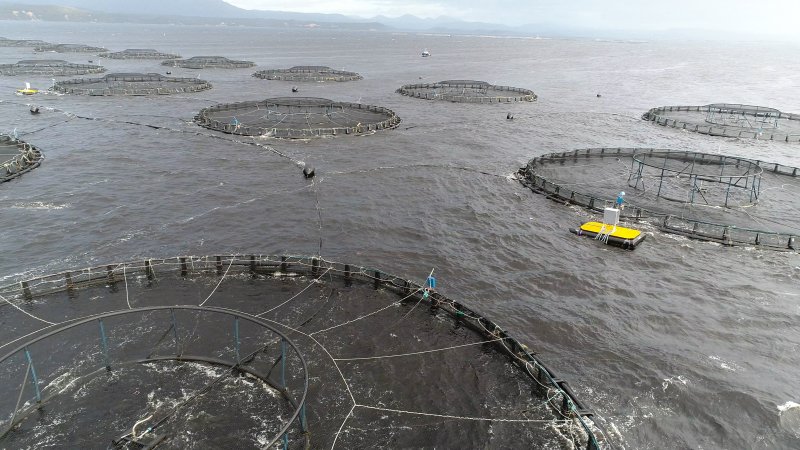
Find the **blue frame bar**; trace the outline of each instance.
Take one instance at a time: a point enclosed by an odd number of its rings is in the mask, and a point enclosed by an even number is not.
[[[34,386],[35,390],[37,404],[41,402],[41,395],[38,384],[38,379],[30,353],[27,347],[25,347],[24,351],[28,362],[30,366],[31,375],[32,375],[31,381]]]
[[[111,371],[110,361],[108,353],[108,349],[107,338],[105,333],[104,326],[102,319],[98,319],[101,341],[103,349],[104,358],[106,363],[106,370]]]
[[[240,362],[240,350],[239,327],[239,321],[238,317],[234,317],[234,342],[235,360],[238,366]]]

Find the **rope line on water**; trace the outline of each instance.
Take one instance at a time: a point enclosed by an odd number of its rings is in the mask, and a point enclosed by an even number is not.
[[[126,267],[123,263],[123,278],[125,286],[126,302],[129,309],[132,309],[132,307],[129,300],[129,293],[127,280],[126,271]]]
[[[11,302],[1,295],[0,294],[0,299],[1,299],[16,309],[32,318],[47,324],[52,325],[56,325],[56,323],[48,321],[44,319],[38,317],[26,311],[25,311],[16,305]]]
[[[542,423],[565,422],[572,421],[568,419],[563,420],[549,419],[508,419],[502,418],[480,417],[459,416],[453,415],[430,413],[422,412],[379,407],[357,404],[356,406],[368,409],[404,414],[425,416],[441,418],[455,419],[459,420],[480,421],[502,422],[511,423]]]
[[[217,284],[205,300],[198,305],[202,307],[212,296],[216,291],[223,281],[227,275],[227,274],[236,258],[232,257],[231,259],[228,267],[221,278]]]
[[[291,297],[280,304],[259,314],[255,315],[255,317],[260,317],[284,305],[298,296],[315,284],[325,275],[331,270],[330,266],[325,272],[315,279],[304,288],[300,291]]]
[[[400,354],[384,355],[380,356],[364,357],[338,358],[334,358],[335,361],[345,361],[368,360],[384,359],[417,355],[445,351],[454,349],[491,343],[506,339],[505,337],[496,339],[447,347],[429,350]]]

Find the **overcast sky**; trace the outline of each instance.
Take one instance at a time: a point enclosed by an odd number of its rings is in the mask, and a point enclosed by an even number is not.
[[[427,0],[225,0],[230,4],[247,9],[277,10],[301,12],[334,13],[363,17],[382,15],[393,17],[409,14],[425,18],[446,16],[463,20],[489,22],[515,26],[526,24],[546,23],[603,29],[633,30],[689,28],[783,35],[800,35],[800,0]]]

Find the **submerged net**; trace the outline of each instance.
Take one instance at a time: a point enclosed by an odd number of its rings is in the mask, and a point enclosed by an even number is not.
[[[265,447],[277,438],[284,448],[576,448],[597,449],[605,442],[584,406],[574,396],[567,383],[559,379],[522,345],[496,324],[468,307],[420,284],[371,269],[326,261],[318,258],[249,256],[184,257],[116,264],[57,274],[0,287],[2,319],[0,373],[6,382],[0,385],[0,442],[4,446],[59,444],[80,447],[140,448],[158,441],[160,448]],[[44,405],[47,415],[31,413]]]
[[[88,64],[76,64],[61,60],[23,60],[13,64],[0,64],[0,74],[5,75],[31,75],[54,76],[62,76],[92,74],[104,72],[106,69],[98,65]]]
[[[195,118],[196,122],[204,127],[228,133],[252,136],[262,135],[279,138],[305,138],[346,134],[357,134],[396,127],[400,122],[400,118],[392,111],[384,107],[345,102],[338,102],[321,98],[299,97],[269,98],[259,102],[252,101],[218,105],[203,109]]]
[[[176,59],[181,57],[176,54],[163,53],[153,49],[126,49],[126,50],[115,52],[102,53],[97,56],[113,59]]]
[[[195,78],[181,77],[170,77],[152,73],[147,74],[135,73],[113,73],[100,78],[76,79],[58,82],[52,88],[57,92],[80,95],[103,96],[159,95],[194,92],[205,90],[212,87],[209,82]]]
[[[228,68],[232,69],[237,68],[247,68],[255,66],[255,63],[251,61],[237,60],[233,60],[219,56],[197,56],[186,59],[173,59],[162,62],[162,65],[174,67],[177,67],[193,69],[216,68]]]
[[[739,104],[727,104],[722,103],[700,106],[665,106],[653,108],[643,114],[642,119],[650,121],[660,125],[716,136],[773,140],[788,142],[800,142],[800,115],[783,112],[773,108]]]
[[[43,154],[35,147],[23,141],[4,135],[0,135],[0,182],[6,182],[32,170],[40,165],[44,158]]]
[[[468,103],[502,103],[526,101],[531,102],[536,100],[537,96],[531,90],[507,86],[496,86],[483,81],[465,80],[449,80],[436,83],[425,83],[404,85],[396,91],[403,95],[424,99]]]
[[[665,231],[730,245],[759,245],[770,248],[800,250],[800,243],[795,239],[800,233],[795,219],[800,215],[800,205],[797,194],[800,190],[800,169],[783,165],[714,154],[646,148],[593,148],[545,155],[535,158],[519,171],[520,182],[534,191],[544,193],[554,199],[586,207],[599,212],[612,205],[619,192],[625,192],[622,217],[633,220],[651,219]]]
[[[315,81],[319,82],[328,81],[335,81],[339,82],[346,81],[353,81],[362,79],[362,76],[357,73],[348,71],[336,70],[326,66],[297,66],[287,69],[274,69],[259,71],[253,74],[254,77],[271,80],[296,81]]]

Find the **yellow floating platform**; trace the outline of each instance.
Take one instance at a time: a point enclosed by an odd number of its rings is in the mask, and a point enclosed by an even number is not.
[[[16,94],[27,95],[31,95],[36,94],[40,91],[37,89],[28,88],[24,89],[20,89],[16,91],[18,93]]]
[[[588,222],[575,229],[570,229],[574,234],[597,238],[610,245],[614,245],[627,249],[634,249],[646,236],[638,230],[619,226],[607,225],[600,222]],[[602,232],[602,236],[598,237]]]

